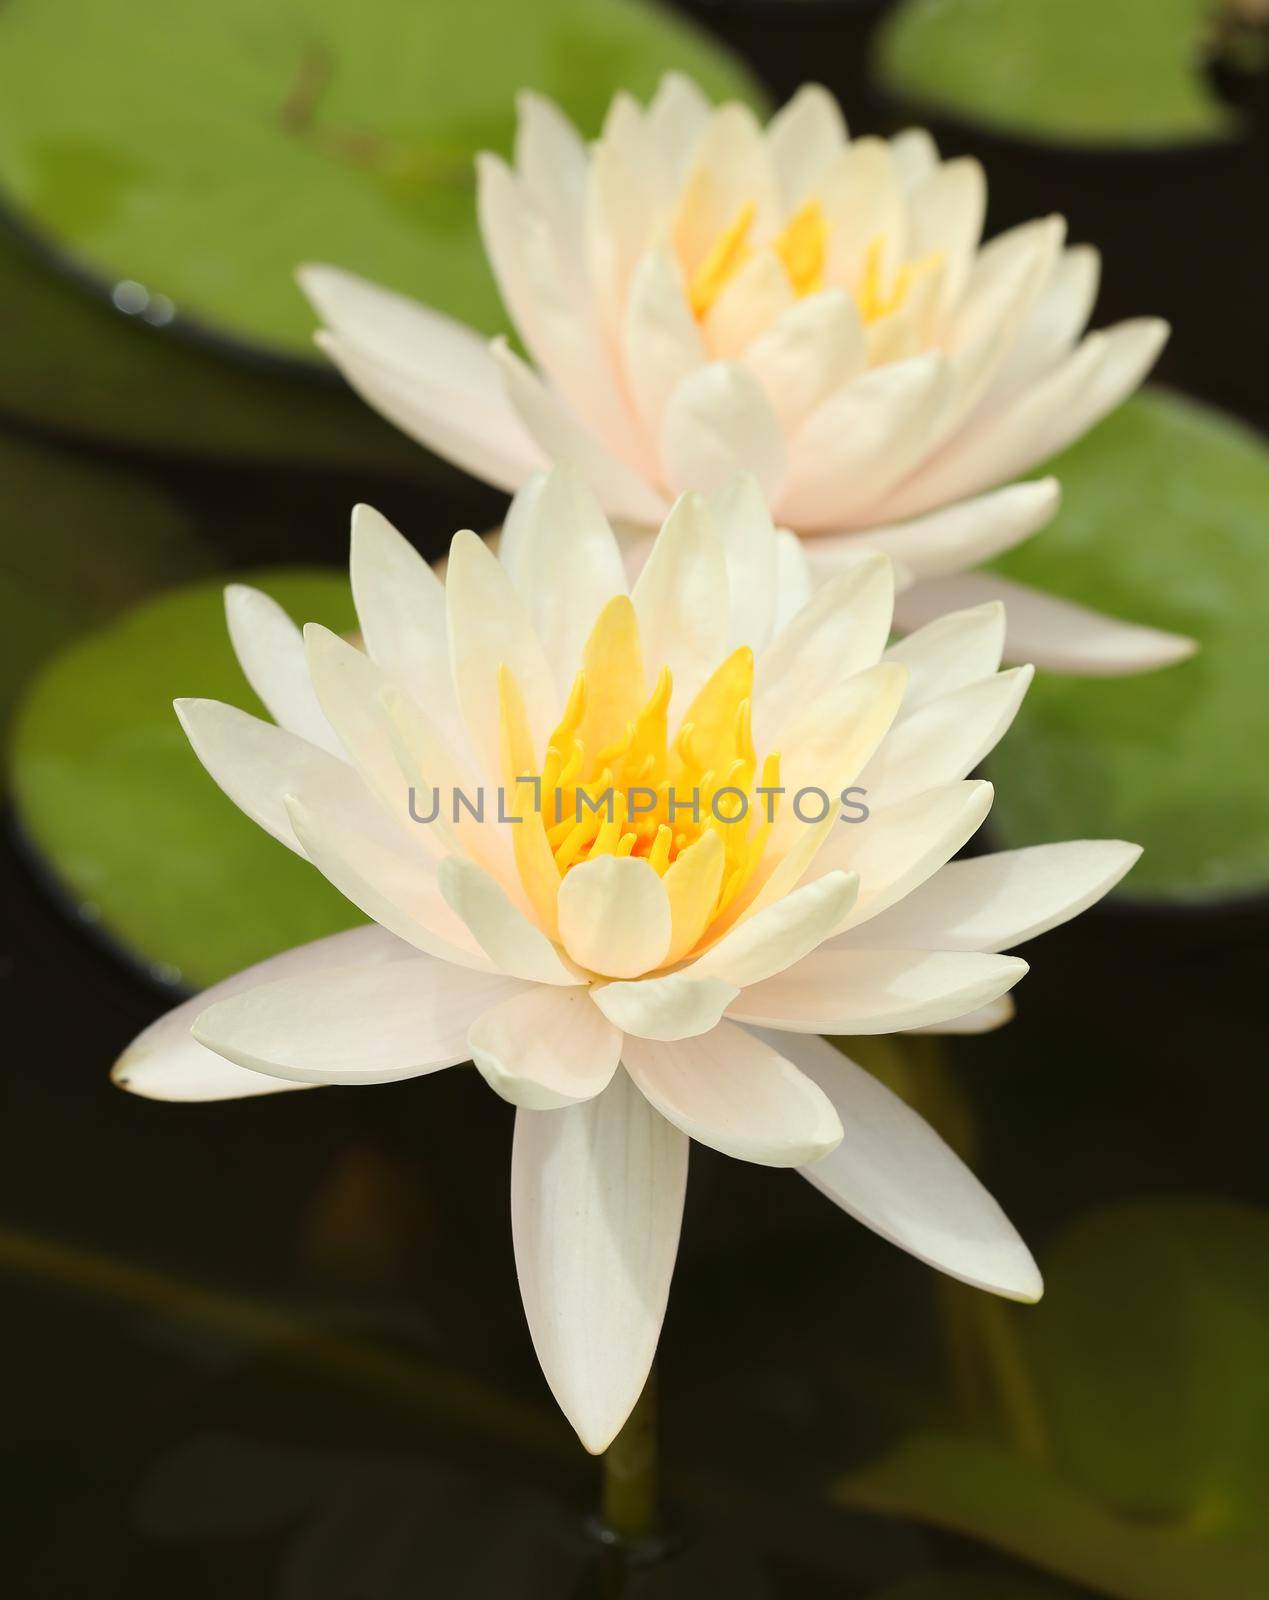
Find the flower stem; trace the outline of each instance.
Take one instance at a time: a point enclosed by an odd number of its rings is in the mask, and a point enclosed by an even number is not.
[[[602,1458],[603,1474],[601,1513],[604,1528],[612,1541],[624,1544],[651,1538],[658,1530],[656,1367],[650,1372],[641,1396],[623,1427]]]

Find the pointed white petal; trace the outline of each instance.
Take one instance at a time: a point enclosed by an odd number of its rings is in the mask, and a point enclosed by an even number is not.
[[[470,1026],[468,1041],[471,1058],[490,1086],[505,1099],[530,1111],[552,1110],[592,1098],[607,1087],[617,1069],[623,1035],[595,1008],[585,988],[564,989],[538,985],[508,997],[480,1015]]]
[[[893,155],[885,141],[870,137],[852,140],[830,163],[822,176],[817,193],[829,223],[831,233],[826,276],[828,282],[852,284],[860,282],[873,241],[881,240],[883,279],[888,282],[906,255],[906,207]]]
[[[566,271],[572,270],[572,284],[578,288],[584,281],[585,247],[585,216],[588,158],[586,146],[573,124],[554,102],[532,91],[523,89],[516,97],[518,115],[515,144],[515,165],[527,196],[552,231],[558,259]]]
[[[869,804],[891,804],[928,788],[965,778],[997,744],[1011,724],[1034,675],[1032,666],[1020,666],[933,698],[896,724],[858,781],[868,790]]]
[[[891,153],[901,182],[905,188],[911,189],[936,170],[939,160],[939,153],[934,139],[925,128],[910,128],[901,131],[890,140]]]
[[[277,602],[263,592],[242,584],[230,584],[225,589],[226,618],[231,642],[246,679],[278,726],[343,760],[345,752],[320,709],[308,673],[301,631]]]
[[[989,601],[973,607],[945,613],[891,646],[885,659],[901,662],[909,673],[901,718],[938,696],[994,675],[999,669],[1005,641],[1006,618],[1004,605],[997,601]]]
[[[1036,382],[1068,355],[1089,319],[1096,296],[1100,271],[1098,251],[1086,245],[1065,249],[1054,264],[1044,288],[982,402],[983,413],[999,410],[1006,402]]]
[[[805,542],[788,529],[778,529],[776,535],[776,557],[777,573],[775,614],[773,620],[773,631],[778,633],[798,614],[811,598],[814,585],[810,565],[807,559]]]
[[[590,991],[595,1005],[623,1032],[643,1038],[664,1041],[690,1038],[716,1027],[728,1005],[739,995],[737,987],[718,978],[698,977],[685,971],[639,980],[598,985]]]
[[[1036,1301],[1044,1288],[1033,1258],[995,1201],[929,1125],[878,1081],[821,1039],[772,1036],[776,1048],[789,1048],[799,1066],[818,1083],[836,1106],[845,1130],[844,1140],[830,1156],[803,1171],[808,1180],[858,1221],[927,1264],[975,1286],[1016,1300]]]
[[[699,494],[682,495],[666,520],[632,590],[646,670],[652,679],[666,665],[673,676],[674,696],[672,704],[681,713],[724,656],[729,628],[726,608],[718,602],[728,592],[725,549],[713,524],[705,498]]]
[[[727,571],[730,625],[728,650],[744,645],[757,649],[767,644],[773,629],[777,589],[778,541],[762,489],[752,474],[740,474],[709,499],[709,514],[723,544]]]
[[[781,427],[791,437],[809,415],[833,393],[844,388],[863,371],[867,357],[865,335],[853,297],[841,288],[832,288],[796,301],[745,351],[745,365],[760,381]]]
[[[797,301],[784,266],[773,251],[761,251],[742,264],[727,281],[702,319],[701,330],[710,357],[717,362],[739,360],[755,340],[770,329]]]
[[[923,581],[897,598],[896,617],[901,626],[916,627],[928,616],[941,614],[949,608],[994,599],[1004,602],[1006,617],[1005,658],[1011,660],[1025,659],[1043,670],[1091,676],[1116,676],[1134,674],[1173,665],[1193,655],[1197,647],[1195,640],[1101,614],[1042,591],[983,572]]]
[[[785,970],[832,936],[842,925],[857,896],[860,880],[854,872],[831,870],[769,905],[733,928],[686,970],[692,977],[715,976],[741,990]]]
[[[666,407],[672,393],[691,374],[706,363],[707,358],[698,327],[687,302],[679,266],[662,247],[642,254],[632,274],[622,325],[622,349],[626,373],[640,421],[649,439],[658,440]]]
[[[245,1069],[299,1083],[332,1084],[378,1084],[421,1075],[468,1060],[467,1032],[475,1017],[520,987],[500,974],[471,972],[424,956],[406,960],[291,976],[216,1001],[199,1013],[191,1030],[196,1041]]]
[[[631,857],[601,856],[573,867],[565,876],[558,892],[560,938],[572,959],[591,971],[618,978],[633,978],[660,965],[669,946],[672,928],[670,903],[661,878],[646,861]]]
[[[323,938],[264,960],[187,1000],[149,1025],[122,1053],[111,1072],[116,1086],[145,1098],[174,1102],[197,1102],[243,1098],[301,1088],[307,1085],[266,1076],[231,1063],[196,1041],[189,1031],[193,1022],[210,1005],[277,980],[359,966],[369,967],[416,958],[416,950],[373,923]]]
[[[1013,1020],[1016,1013],[1016,1007],[1010,995],[1006,994],[985,1006],[943,1023],[905,1031],[916,1034],[973,1036],[996,1030]]]
[[[778,110],[767,125],[766,138],[783,205],[791,211],[809,196],[832,161],[847,143],[847,130],[845,121],[834,97],[818,83],[802,85],[789,101]]]
[[[723,1022],[706,1034],[687,1040],[665,1043],[626,1037],[622,1059],[635,1084],[663,1116],[691,1137],[737,1159],[778,1167],[797,1166],[823,1158],[842,1139],[842,1127],[827,1097],[784,1056],[743,1029]]]
[[[910,189],[908,201],[908,256],[918,262],[935,255],[944,267],[940,292],[940,312],[955,306],[964,290],[981,236],[986,207],[986,179],[980,163],[973,158],[965,157],[943,163]]]
[[[439,865],[438,880],[444,899],[465,924],[498,970],[534,983],[568,986],[582,982],[581,976],[566,966],[552,942],[514,905],[494,878],[471,862],[453,856]]]
[[[945,1021],[988,1004],[1014,986],[1027,970],[1027,963],[1015,957],[954,952],[895,951],[868,949],[818,949],[787,970],[748,989],[729,1009],[728,1016],[744,1023],[798,1033],[861,1035],[913,1029]]]
[[[667,483],[677,491],[699,490],[708,493],[724,487],[739,471],[753,472],[771,504],[777,499],[785,473],[785,448],[781,429],[759,380],[744,367],[730,362],[716,362],[691,372],[674,390],[664,410],[659,454]]]
[[[552,1393],[586,1448],[597,1455],[611,1443],[643,1390],[660,1335],[678,1243],[687,1173],[688,1140],[655,1112],[623,1072],[618,1072],[606,1092],[577,1106],[554,1111],[517,1113],[511,1176],[512,1231],[520,1288],[534,1348]]]
[[[845,936],[844,943],[860,940],[879,948],[996,952],[1016,946],[1076,916],[1098,901],[1122,879],[1141,855],[1140,846],[1119,840],[1061,842],[997,853],[949,863],[857,934]]]

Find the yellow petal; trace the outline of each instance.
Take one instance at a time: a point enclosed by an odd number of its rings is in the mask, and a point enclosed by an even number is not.
[[[585,702],[578,733],[585,750],[585,776],[596,770],[600,754],[623,740],[638,717],[646,697],[646,693],[638,624],[633,605],[628,596],[616,596],[602,609],[584,648]]]

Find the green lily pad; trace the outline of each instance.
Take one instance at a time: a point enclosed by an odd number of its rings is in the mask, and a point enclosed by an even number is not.
[[[37,677],[16,715],[12,745],[12,781],[19,826],[58,880],[98,927],[165,980],[201,988],[285,948],[349,927],[363,919],[316,871],[253,824],[221,793],[194,756],[171,708],[174,695],[219,698],[263,714],[232,655],[223,615],[223,580],[215,579],[162,595],[68,648]],[[315,569],[247,574],[297,618],[347,632],[355,622],[347,578]]]
[[[98,465],[20,440],[0,436],[0,623],[5,643],[0,674],[0,734],[4,729],[21,684],[45,657],[86,628],[94,626],[148,592],[209,569],[210,557],[195,537],[187,518],[163,493],[121,469]]]
[[[427,457],[340,386],[313,381],[310,376],[249,367],[201,344],[178,338],[123,312],[39,259],[30,247],[0,230],[0,338],[5,354],[0,370],[0,412],[42,429],[112,446],[178,453],[186,457],[341,463],[417,471]]]
[[[1235,120],[1213,93],[1202,72],[1202,52],[1213,9],[1211,0],[902,0],[880,29],[876,49],[876,70],[887,91],[914,105],[1011,134],[1056,144],[1150,146],[1213,141],[1231,133]]]
[[[1009,847],[1075,837],[1123,837],[1146,847],[1128,885],[1131,896],[1195,902],[1264,889],[1269,882],[1269,815],[1264,782],[1265,751],[1269,748],[1269,631],[1269,448],[1250,430],[1212,409],[1156,389],[1134,398],[1050,466],[1063,483],[1064,508],[1053,526],[996,564],[1002,574],[1113,613],[1195,637],[1201,650],[1185,663],[1145,676],[1104,681],[1039,675],[1013,728],[989,760],[986,772],[998,785],[991,823],[999,842]]]
[[[1013,1321],[1018,1350],[1043,1418],[1043,1445],[1023,1455],[984,1432],[929,1431],[913,1434],[888,1456],[836,1485],[838,1498],[853,1507],[915,1518],[978,1538],[1050,1571],[1123,1600],[1250,1600],[1269,1591],[1269,1526],[1264,1518],[1269,1466],[1269,1213],[1219,1202],[1170,1201],[1116,1206],[1076,1223],[1045,1260],[1048,1291],[1039,1309],[1003,1308]]]
[[[256,345],[308,355],[314,319],[293,284],[294,267],[309,259],[331,261],[402,289],[491,332],[504,323],[475,229],[473,155],[480,149],[510,150],[517,90],[527,86],[557,99],[587,132],[596,132],[610,98],[619,87],[646,96],[668,67],[689,71],[711,95],[757,96],[748,74],[686,21],[641,0],[360,0],[295,0],[262,8],[252,0],[138,0],[123,8],[104,8],[95,0],[11,0],[0,13],[0,186],[9,204],[73,261],[108,283],[130,279],[186,316]]]

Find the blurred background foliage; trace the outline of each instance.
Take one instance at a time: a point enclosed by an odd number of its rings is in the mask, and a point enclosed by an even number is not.
[[[982,1040],[847,1043],[960,1145],[1036,1247],[1050,1290],[1040,1309],[1006,1307],[939,1280],[844,1220],[800,1182],[696,1151],[683,1248],[664,1344],[665,1435],[676,1553],[629,1589],[643,1600],[841,1595],[848,1600],[1256,1600],[1269,1590],[1269,1307],[1263,989],[1269,837],[1265,802],[1269,244],[1261,227],[1269,120],[1257,0],[687,0],[675,10],[629,0],[380,0],[199,6],[10,0],[0,13],[0,608],[9,828],[2,979],[15,1029],[6,1087],[0,1267],[20,1372],[0,1439],[12,1497],[5,1594],[353,1600],[602,1594],[583,1523],[590,1473],[545,1394],[525,1339],[504,1215],[509,1112],[463,1072],[359,1095],[333,1091],[204,1108],[148,1105],[108,1087],[110,1059],[173,995],[349,920],[344,902],[234,811],[189,754],[169,707],[176,693],[252,702],[223,634],[222,584],[248,576],[303,619],[347,627],[346,518],[355,500],[376,503],[432,556],[459,525],[492,526],[504,501],[403,440],[346,393],[310,354],[311,318],[291,279],[299,259],[334,259],[495,330],[502,321],[472,224],[472,154],[510,148],[517,88],[552,94],[592,133],[615,89],[647,94],[670,65],[759,105],[825,80],[863,132],[930,118],[944,148],[986,161],[992,231],[1055,208],[1106,257],[1097,321],[1150,310],[1175,322],[1162,380],[1055,463],[1066,492],[1060,520],[1001,567],[1077,600],[1198,636],[1196,660],[1151,678],[1086,684],[1042,677],[992,764],[998,844],[1091,833],[1141,838],[1147,855],[1111,906],[1036,945],[1016,1024]]]

